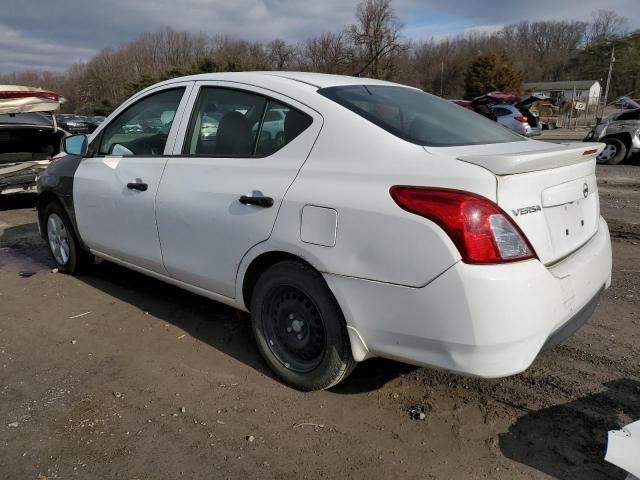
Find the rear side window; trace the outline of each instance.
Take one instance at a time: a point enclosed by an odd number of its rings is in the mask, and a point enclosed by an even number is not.
[[[291,107],[251,92],[215,87],[203,87],[200,93],[193,112],[183,149],[183,154],[190,155],[220,157],[245,157],[270,155],[292,140],[311,124],[311,118]]]
[[[290,107],[276,101],[270,100],[263,122],[257,147],[256,154],[262,156],[270,155],[284,146],[295,138],[310,125],[312,121],[310,117]]]
[[[627,120],[625,121],[634,120],[639,120],[640,118],[640,110],[635,110],[633,111],[620,113],[616,120]]]
[[[183,152],[190,155],[231,157],[236,156],[242,157],[253,156],[258,131],[267,103],[267,99],[259,95],[248,92],[223,88],[203,87],[200,92],[190,123]]]
[[[415,144],[442,147],[513,142],[525,139],[494,122],[455,104],[418,90],[406,87],[379,85],[353,85],[324,88],[317,92],[334,101],[396,136]]]
[[[511,115],[514,113],[513,112],[506,108],[500,107],[493,107],[492,112],[497,116],[504,116]]]
[[[163,155],[170,128],[184,92],[184,88],[177,88],[150,95],[135,103],[125,110],[105,128],[101,136],[99,154],[106,155],[147,156]]]

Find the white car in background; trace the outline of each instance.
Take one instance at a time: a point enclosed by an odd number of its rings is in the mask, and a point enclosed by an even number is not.
[[[39,225],[60,270],[74,274],[90,266],[95,255],[250,313],[257,344],[268,365],[287,383],[302,390],[328,389],[346,377],[358,361],[377,356],[489,378],[516,374],[526,369],[541,351],[561,342],[588,320],[611,277],[611,248],[607,225],[600,215],[594,164],[601,144],[552,144],[526,139],[487,119],[417,89],[386,82],[352,77],[290,72],[245,72],[201,75],[174,79],[149,87],[124,103],[90,136],[78,135],[65,139],[68,156],[52,165],[39,180]],[[266,120],[273,111],[284,113],[276,133],[284,137],[282,144],[258,142]],[[120,126],[151,121],[170,118],[162,132],[122,135]],[[209,111],[223,112],[214,135],[202,136],[203,117]]]

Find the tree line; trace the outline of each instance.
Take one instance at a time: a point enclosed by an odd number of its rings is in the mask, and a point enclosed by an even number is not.
[[[611,11],[602,10],[592,13],[592,21],[523,21],[489,33],[473,31],[443,39],[406,40],[402,35],[403,25],[393,9],[392,0],[362,0],[356,9],[354,22],[335,32],[326,32],[296,44],[277,39],[264,43],[213,34],[176,31],[168,27],[155,32],[144,32],[132,41],[104,49],[87,61],[75,64],[62,73],[36,70],[0,75],[0,83],[31,85],[57,91],[65,97],[64,111],[88,114],[106,114],[135,92],[158,81],[178,76],[208,72],[258,70],[293,70],[368,76],[408,84],[447,98],[469,98],[493,89],[506,90],[512,93],[523,93],[522,81],[599,80],[603,83],[608,71],[611,49],[615,46],[616,56],[610,98],[634,92],[640,97],[640,31],[629,32],[625,19]]]

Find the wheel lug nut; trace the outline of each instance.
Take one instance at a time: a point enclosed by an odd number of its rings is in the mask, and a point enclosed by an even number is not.
[[[292,328],[291,327],[287,327],[286,329],[287,333],[291,333],[292,332]]]
[[[292,320],[296,317],[295,316],[292,312],[290,315],[289,313],[289,319]]]
[[[302,334],[297,334],[297,336],[298,340],[302,340],[303,336]]]

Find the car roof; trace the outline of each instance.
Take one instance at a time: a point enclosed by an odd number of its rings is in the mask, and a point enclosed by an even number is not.
[[[228,81],[252,84],[269,88],[273,86],[281,86],[287,82],[289,86],[309,90],[336,86],[355,85],[382,85],[405,86],[386,81],[361,77],[305,72],[273,71],[252,71],[250,72],[234,72],[208,73],[175,78],[155,85],[153,87],[184,81]]]

